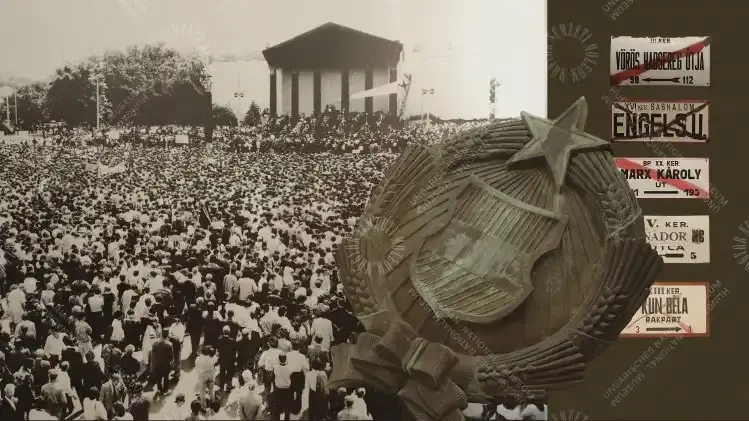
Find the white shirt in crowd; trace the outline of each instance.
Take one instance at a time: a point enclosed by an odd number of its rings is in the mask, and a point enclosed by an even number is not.
[[[254,280],[248,277],[241,277],[237,282],[239,290],[239,300],[246,300],[257,292],[258,288]]]
[[[322,317],[318,317],[313,320],[310,333],[312,337],[320,336],[323,340],[321,344],[321,347],[326,350],[329,350],[334,337],[333,327],[332,322],[328,319]]]
[[[213,379],[215,378],[215,365],[216,361],[215,357],[210,357],[205,355],[201,355],[196,358],[195,363],[195,369],[200,379],[204,380]]]
[[[83,405],[83,418],[86,420],[108,420],[108,415],[106,409],[100,401],[91,399],[87,397],[83,400],[82,407]]]
[[[66,347],[63,341],[64,333],[59,333],[56,338],[55,334],[50,334],[47,338],[44,346],[44,350],[45,354],[50,355],[60,356],[62,351]]]
[[[185,328],[184,324],[180,323],[173,323],[170,327],[168,333],[169,338],[175,339],[178,342],[183,342],[185,335]]]
[[[272,371],[274,366],[278,363],[278,357],[280,354],[280,350],[277,348],[270,348],[270,349],[263,351],[260,356],[258,362],[258,366],[262,366],[266,371]]]
[[[101,312],[103,308],[104,302],[103,298],[100,294],[95,294],[88,299],[88,302],[90,309],[91,312]]]
[[[31,277],[26,277],[28,278],[25,278],[23,283],[25,292],[29,294],[32,294],[36,292],[37,288],[37,281],[35,278]]]
[[[293,372],[305,372],[309,371],[309,362],[306,356],[297,351],[293,350],[287,354],[287,363],[292,373]]]
[[[277,388],[289,388],[291,384],[291,375],[293,372],[291,368],[288,364],[289,363],[281,365],[280,363],[275,365],[273,369],[274,377],[274,386]]]

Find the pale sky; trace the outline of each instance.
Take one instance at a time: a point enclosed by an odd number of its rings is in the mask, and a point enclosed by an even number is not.
[[[168,46],[184,51],[196,51],[218,57],[228,53],[239,56],[255,53],[327,22],[333,22],[400,42],[405,46],[405,58],[398,74],[413,74],[412,92],[420,92],[422,87],[435,88],[435,95],[426,97],[424,109],[444,118],[486,117],[489,111],[488,96],[489,80],[494,76],[501,85],[497,91],[497,115],[518,117],[521,111],[546,116],[546,0],[526,0],[520,3],[508,0],[124,0],[0,0],[4,18],[0,24],[0,50],[3,56],[0,66],[0,75],[46,79],[61,65],[109,50],[123,50],[126,45],[165,42]],[[215,63],[212,67],[214,102],[242,111],[255,99],[263,109],[268,103],[268,72],[264,61],[246,61],[234,63]],[[411,94],[407,106],[406,114],[420,113],[421,95]],[[238,79],[245,96],[240,104],[233,99]],[[420,54],[412,51],[418,43],[427,51]]]

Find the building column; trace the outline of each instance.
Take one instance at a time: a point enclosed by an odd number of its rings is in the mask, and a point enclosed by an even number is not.
[[[365,90],[369,90],[373,88],[373,69],[372,65],[368,65],[365,70]],[[369,114],[373,113],[373,97],[365,97],[365,113]]]
[[[341,75],[341,105],[342,111],[348,113],[349,109],[349,70],[342,70]]]
[[[292,71],[291,80],[291,115],[294,120],[298,119],[299,115],[299,79],[297,71]]]
[[[321,71],[314,71],[313,78],[313,93],[314,115],[320,115],[322,111],[322,102],[321,79]]]
[[[397,117],[398,112],[398,108],[397,93],[389,94],[389,111],[392,117]],[[398,68],[392,67],[389,72],[390,72],[389,79],[390,83],[398,81],[397,69]]]
[[[270,82],[270,94],[269,111],[271,116],[277,116],[277,75],[275,69],[271,68],[270,70],[270,74],[269,78]]]

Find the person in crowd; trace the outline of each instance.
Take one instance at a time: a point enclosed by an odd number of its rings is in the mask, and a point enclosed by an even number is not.
[[[59,420],[59,418],[54,416],[46,409],[45,400],[44,396],[37,396],[34,401],[34,405],[29,413],[28,418],[29,421],[46,421]]]
[[[286,355],[291,372],[290,376],[291,384],[291,388],[294,395],[293,397],[292,412],[295,414],[300,414],[302,407],[302,396],[306,387],[305,376],[310,369],[309,362],[306,356],[299,352],[300,346],[298,342],[291,342],[291,350]]]
[[[179,380],[181,371],[182,352],[182,348],[186,332],[186,329],[181,315],[174,318],[173,322],[169,327],[167,336],[172,346],[173,352],[173,359],[174,375],[175,379]]]
[[[92,386],[88,391],[82,403],[83,411],[83,419],[88,420],[97,420],[104,421],[109,419],[109,415],[103,403],[99,400],[100,396],[100,392],[97,388]]]
[[[292,388],[292,379],[291,381],[292,369],[287,362],[287,354],[283,353],[278,356],[278,363],[273,366],[272,372],[273,386],[271,400],[271,421],[280,421],[282,413],[285,420],[289,420],[294,404],[294,391]]]
[[[184,394],[180,393],[175,396],[175,403],[174,408],[172,408],[169,415],[167,419],[171,421],[179,421],[186,420],[190,413],[189,407],[186,404],[186,399]]]
[[[231,384],[231,381],[235,373],[237,358],[237,343],[234,336],[232,336],[231,327],[229,326],[224,326],[222,332],[222,336],[219,340],[218,347],[219,379],[219,388],[222,390],[228,390]]]
[[[197,377],[196,392],[198,395],[201,405],[205,407],[205,402],[214,400],[215,370],[216,359],[214,350],[209,346],[205,346],[202,351],[200,356],[195,360],[195,369],[197,373]]]
[[[259,420],[262,414],[263,407],[262,400],[255,390],[257,385],[250,370],[245,370],[239,380],[240,387],[237,400],[239,419],[244,421],[251,420]]]
[[[144,396],[140,396],[135,398],[131,404],[128,412],[130,413],[134,421],[148,421],[150,416],[151,400]]]
[[[185,419],[185,421],[201,421],[206,419],[200,414],[203,412],[203,407],[202,403],[198,400],[193,400],[190,405],[190,413]]]
[[[166,393],[169,387],[169,376],[172,370],[173,366],[174,353],[172,345],[166,337],[169,332],[163,331],[163,337],[156,339],[151,348],[151,356],[149,360],[151,362],[150,371],[150,377],[149,384],[157,384],[159,392]]]
[[[99,400],[104,406],[109,417],[112,418],[115,414],[114,409],[117,402],[125,404],[128,400],[128,393],[127,388],[122,378],[121,372],[113,372],[110,377],[102,386],[100,393]]]
[[[308,413],[309,421],[324,421],[327,416],[327,409],[328,395],[327,386],[328,378],[324,370],[325,364],[319,359],[313,359],[310,364],[310,370],[305,374],[306,385],[309,395],[309,406]]]
[[[116,402],[113,407],[113,411],[114,415],[111,420],[118,421],[133,421],[134,419],[131,413],[127,411],[123,403],[121,402]]]
[[[15,394],[16,388],[14,384],[10,383],[4,386],[2,404],[0,404],[0,418],[9,421],[22,421],[25,419],[25,415],[18,406],[18,400]]]
[[[50,370],[49,375],[49,380],[41,389],[41,393],[40,397],[44,400],[44,404],[43,408],[58,419],[61,419],[69,413],[69,405],[68,396],[65,390],[60,387],[58,381],[58,374],[57,370]]]
[[[347,395],[344,399],[344,407],[337,415],[337,421],[343,421],[367,420],[367,418],[354,408],[355,398],[351,395]]]

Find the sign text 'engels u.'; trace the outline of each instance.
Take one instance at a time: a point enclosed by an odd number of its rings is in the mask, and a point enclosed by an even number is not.
[[[616,165],[627,181],[637,198],[677,198],[704,199],[709,197],[710,184],[709,179],[709,158],[615,158]]]
[[[649,243],[663,259],[665,263],[688,263],[701,264],[710,262],[710,224],[708,215],[697,215],[667,216],[659,215],[657,216],[644,216],[646,238]]]
[[[649,141],[658,142],[683,142],[704,143],[709,140],[710,124],[709,101],[691,100],[675,100],[669,101],[647,100],[627,100],[613,102],[611,107],[611,140],[623,142]]]
[[[610,73],[611,85],[706,86],[710,86],[710,37],[640,37],[620,36],[611,38]]]
[[[709,313],[708,282],[656,282],[651,286],[649,295],[641,307],[633,316],[630,322],[622,331],[620,337],[650,337],[655,336],[708,337],[710,333],[709,320]]]

